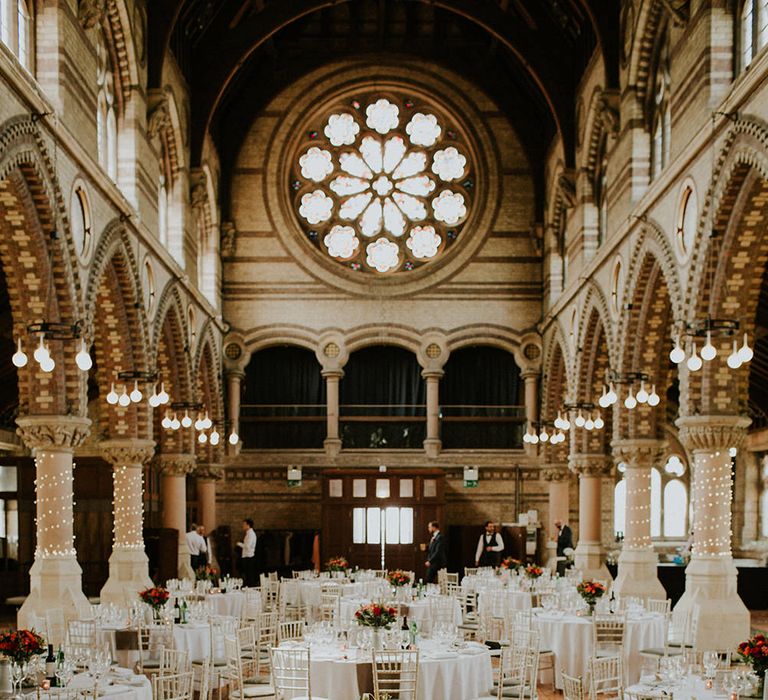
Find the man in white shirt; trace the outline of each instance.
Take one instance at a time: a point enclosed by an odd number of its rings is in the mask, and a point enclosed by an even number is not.
[[[491,521],[486,521],[484,533],[480,536],[476,550],[475,565],[481,567],[491,566],[495,567],[499,565],[502,551],[504,551],[504,543],[500,534],[496,532],[495,524]]]
[[[238,542],[236,545],[242,549],[241,560],[242,578],[243,576],[245,586],[256,586],[255,577],[256,572],[255,567],[255,550],[257,541],[257,537],[253,528],[253,520],[249,518],[243,521],[244,538],[242,542]]]
[[[207,558],[207,545],[205,540],[201,535],[196,524],[192,523],[189,530],[186,534],[186,543],[191,555],[190,559],[192,569],[196,571],[199,567],[205,565]]]

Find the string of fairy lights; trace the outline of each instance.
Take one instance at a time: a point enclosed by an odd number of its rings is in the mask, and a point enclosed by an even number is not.
[[[143,549],[143,485],[142,470],[140,465],[134,466],[121,465],[113,468],[113,475],[114,547],[124,549]]]
[[[73,472],[75,465],[67,461],[65,466],[56,469],[57,455],[61,453],[36,451],[35,458],[36,478],[34,482],[37,507],[37,516],[35,520],[37,535],[36,557],[51,558],[63,558],[75,556],[73,528]]]

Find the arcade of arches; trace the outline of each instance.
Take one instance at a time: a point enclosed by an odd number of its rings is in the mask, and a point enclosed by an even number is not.
[[[73,619],[92,596],[120,603],[153,581],[193,576],[184,535],[191,521],[205,525],[220,569],[237,573],[241,522],[254,518],[259,571],[311,568],[317,532],[321,556],[366,556],[332,522],[355,504],[335,504],[333,484],[359,474],[361,507],[414,502],[412,547],[400,542],[389,563],[423,573],[424,513],[440,514],[449,543],[449,571],[472,565],[481,524],[490,518],[511,534],[527,527],[536,542],[528,557],[555,566],[554,520],[569,521],[575,536],[574,566],[590,577],[611,578],[617,595],[672,597],[677,609],[698,611],[697,646],[718,648],[747,638],[751,610],[768,606],[768,252],[768,9],[758,0],[297,1],[263,0],[0,0],[0,598],[20,600],[19,625],[55,605]],[[477,477],[465,483],[465,467],[477,467]]]

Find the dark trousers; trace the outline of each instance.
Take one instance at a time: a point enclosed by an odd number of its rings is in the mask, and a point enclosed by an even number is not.
[[[198,568],[205,565],[206,561],[206,554],[199,554],[197,555],[190,555],[191,559],[191,566],[193,571],[197,571]]]
[[[255,586],[259,583],[256,580],[256,562],[255,557],[242,557],[240,567],[241,573],[245,586]]]
[[[426,575],[425,579],[426,583],[437,583],[438,566],[432,565],[434,566],[428,566],[426,571]],[[438,567],[440,568],[446,568],[444,567]]]

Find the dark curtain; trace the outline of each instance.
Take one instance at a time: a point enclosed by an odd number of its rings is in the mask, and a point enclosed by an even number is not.
[[[472,346],[452,352],[444,368],[445,373],[440,383],[440,404],[445,405],[519,405],[521,401],[520,372],[512,354],[501,349],[487,346]]]
[[[313,352],[300,348],[288,346],[277,346],[254,353],[245,371],[243,404],[326,404],[325,381],[321,374],[321,368]]]
[[[352,353],[344,369],[344,376],[340,384],[340,401],[342,405],[358,404],[411,405],[406,408],[398,408],[387,411],[387,415],[411,416],[424,414],[423,408],[416,408],[412,405],[424,406],[426,400],[425,383],[421,376],[421,368],[414,354],[401,348],[390,346],[376,346],[363,349]]]

